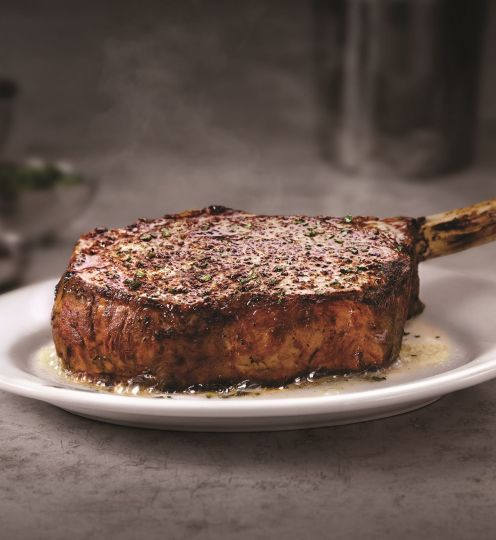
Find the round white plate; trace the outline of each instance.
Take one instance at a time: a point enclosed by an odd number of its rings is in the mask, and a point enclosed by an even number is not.
[[[0,389],[50,403],[73,413],[98,420],[126,425],[164,429],[202,431],[248,431],[289,429],[327,426],[369,420],[407,412],[428,404],[445,394],[483,382],[496,376],[496,334],[495,330],[496,282],[447,271],[427,264],[421,267],[421,296],[427,305],[425,313],[408,323],[409,340],[415,344],[415,335],[421,334],[418,343],[425,342],[434,352],[441,347],[450,349],[443,362],[432,359],[412,360],[391,369],[384,381],[315,382],[305,387],[271,391],[255,397],[208,398],[204,395],[176,395],[169,399],[103,393],[67,383],[39,368],[36,352],[50,340],[50,317],[55,281],[46,281],[0,296]]]

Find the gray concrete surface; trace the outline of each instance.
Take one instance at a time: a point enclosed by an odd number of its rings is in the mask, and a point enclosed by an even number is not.
[[[328,429],[258,434],[196,434],[150,431],[106,425],[73,416],[48,405],[0,393],[0,517],[2,538],[67,539],[119,538],[250,539],[282,538],[389,539],[441,538],[460,539],[493,539],[496,534],[496,416],[495,381],[451,395],[420,411],[385,420]]]
[[[3,1],[0,22],[0,69],[20,81],[23,88],[9,154],[19,156],[34,154],[74,161],[82,170],[101,179],[101,189],[90,209],[62,231],[60,243],[34,252],[26,276],[27,283],[62,273],[75,237],[96,224],[122,225],[140,216],[151,216],[217,202],[258,212],[285,212],[338,214],[421,215],[495,196],[496,144],[488,134],[495,125],[494,29],[488,38],[490,45],[484,74],[483,121],[479,159],[472,169],[447,177],[425,181],[345,177],[320,159],[315,147],[315,127],[319,114],[314,104],[309,39],[311,24],[307,2],[253,2],[239,3],[164,2],[25,2]],[[423,410],[389,419],[341,427],[294,432],[247,434],[192,434],[138,430],[92,422],[38,402],[0,392],[0,538],[4,539],[250,539],[254,538],[415,539],[494,539],[496,535],[496,381],[448,396]],[[496,249],[493,244],[434,263],[494,278]]]

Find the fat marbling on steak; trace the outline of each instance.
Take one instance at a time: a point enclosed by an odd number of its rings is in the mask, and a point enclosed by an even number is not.
[[[361,371],[387,366],[397,357],[401,344],[404,325],[409,314],[419,310],[416,244],[418,225],[414,218],[377,219],[372,217],[282,216],[254,215],[217,206],[151,220],[143,219],[123,229],[97,229],[81,237],[75,248],[67,270],[58,284],[52,317],[53,335],[57,353],[70,371],[96,377],[105,376],[120,380],[143,376],[165,389],[182,389],[191,385],[233,384],[247,379],[264,385],[279,385],[311,372],[323,373]]]

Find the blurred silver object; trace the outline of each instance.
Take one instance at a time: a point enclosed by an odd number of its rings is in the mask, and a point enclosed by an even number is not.
[[[21,281],[28,261],[29,248],[41,241],[55,238],[63,226],[72,221],[87,205],[96,189],[95,181],[77,174],[69,164],[61,162],[53,162],[37,159],[32,159],[21,162],[0,160],[0,291],[15,285]],[[17,85],[12,81],[0,78],[0,153],[3,149],[11,130],[14,100],[18,91]]]
[[[17,234],[27,244],[31,245],[42,240],[57,236],[63,226],[71,222],[88,204],[96,189],[95,181],[76,174],[70,165],[62,162],[52,163],[37,159],[32,159],[22,163],[0,163],[0,230]]]
[[[40,160],[30,160],[25,162],[0,162],[0,290],[16,285],[20,282],[27,264],[31,247],[40,242],[56,238],[64,226],[73,221],[88,204],[96,189],[95,181],[76,174],[68,164],[58,162],[54,163]]]
[[[454,171],[469,164],[474,156],[478,81],[481,45],[488,4],[486,0],[316,0],[316,56],[318,81],[323,113],[321,117],[320,141],[325,154],[340,167],[355,173],[403,176],[427,176]]]
[[[0,235],[0,291],[17,284],[22,280],[27,256],[27,252],[20,236],[13,233],[4,233]]]

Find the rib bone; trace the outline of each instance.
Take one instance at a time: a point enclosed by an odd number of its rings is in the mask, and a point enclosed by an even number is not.
[[[496,240],[496,198],[467,207],[425,217],[419,218],[419,240],[417,246],[417,252],[419,261],[425,260],[454,253],[492,241]]]

